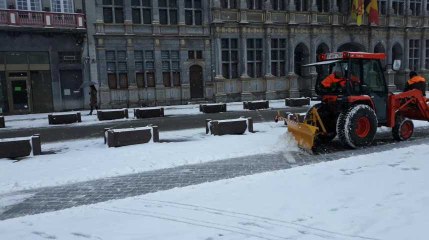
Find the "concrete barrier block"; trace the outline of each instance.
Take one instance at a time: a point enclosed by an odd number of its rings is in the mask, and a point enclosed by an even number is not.
[[[131,145],[148,143],[152,140],[154,142],[159,142],[159,131],[157,126],[150,126],[146,127],[135,128],[115,129],[107,129],[105,132],[105,144],[107,143],[108,147],[119,147]]]
[[[217,103],[215,104],[202,104],[198,107],[200,108],[200,112],[207,113],[213,113],[226,112],[227,110],[227,105],[223,103]]]
[[[35,135],[30,137],[3,139],[0,140],[0,158],[9,158],[13,159],[18,158],[29,156],[33,153],[34,156],[42,154],[41,147],[41,141],[39,135]]]
[[[243,109],[254,110],[262,109],[266,109],[269,108],[269,101],[263,100],[265,101],[249,101],[243,102]]]
[[[310,98],[286,98],[285,101],[285,105],[289,107],[297,107],[301,106],[310,105]]]
[[[111,120],[120,119],[129,118],[128,111],[128,109],[118,109],[114,110],[98,110],[97,112],[97,116],[99,121]]]
[[[0,128],[5,128],[5,121],[4,116],[0,116]]]
[[[70,124],[80,122],[82,122],[81,117],[81,113],[79,112],[75,113],[57,114],[59,113],[53,114],[49,114],[48,117],[48,121],[50,125],[65,124]]]
[[[134,117],[139,119],[146,118],[164,117],[164,108],[137,108],[139,109],[134,109]]]
[[[213,135],[235,135],[242,134],[248,129],[249,132],[253,132],[253,122],[252,118],[237,118],[239,119],[219,120],[213,120],[207,119],[206,122],[206,134],[210,133]]]

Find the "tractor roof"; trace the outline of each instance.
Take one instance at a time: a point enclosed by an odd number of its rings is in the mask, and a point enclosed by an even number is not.
[[[336,52],[332,53],[320,54],[320,61],[337,60],[356,59],[372,59],[383,60],[387,57],[385,53],[377,53],[357,52]]]

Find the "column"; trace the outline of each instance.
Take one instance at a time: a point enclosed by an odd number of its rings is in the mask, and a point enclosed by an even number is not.
[[[240,17],[240,23],[248,23],[247,18],[247,4],[246,0],[239,0]]]
[[[247,73],[247,36],[245,32],[246,32],[246,27],[241,27],[240,32],[240,39],[239,50],[240,58],[241,74],[240,78],[249,78],[248,74]]]
[[[273,77],[271,70],[272,63],[271,62],[271,29],[269,28],[266,29],[265,42],[265,55],[264,53],[265,61],[265,77]]]
[[[191,98],[190,93],[189,70],[189,65],[184,63],[187,61],[188,57],[188,49],[186,39],[181,39],[180,42],[180,47],[179,45],[180,50],[179,55],[180,53],[180,65],[181,89],[181,96],[175,96],[175,100],[180,100],[184,103],[188,102]]]
[[[184,7],[185,1],[177,1],[178,5],[178,25],[185,25],[185,12]]]
[[[392,60],[392,56],[389,55],[392,53],[392,36],[391,29],[389,29],[387,35],[386,48],[387,54],[387,60],[386,62],[388,67],[387,68],[387,72],[388,88],[389,92],[395,92],[397,88],[396,89],[395,81],[395,77],[396,73],[392,68],[393,61]]]
[[[426,40],[424,36],[425,36],[425,32],[426,31],[422,30],[420,42],[421,42],[420,55],[420,69],[422,72],[426,71],[425,67],[426,51]]]
[[[131,1],[124,1],[124,18],[125,30],[126,34],[133,34],[132,17]]]
[[[160,23],[159,14],[159,9],[158,0],[152,0],[152,24],[158,24]]]
[[[339,14],[338,16],[339,11],[338,6],[336,0],[330,0],[331,6],[331,12],[333,13],[332,16],[332,25],[339,25]]]
[[[410,2],[411,1],[407,0],[405,2],[405,8],[404,6],[405,10],[404,8],[406,19],[406,26],[408,27],[412,27],[411,16],[412,16],[412,12],[410,8]]]
[[[312,32],[310,36],[310,55],[309,62],[312,63],[317,62],[317,55],[316,50],[317,52],[317,47],[315,41],[315,34],[317,33]],[[315,67],[311,67],[309,68],[310,72],[309,74],[311,78],[310,83],[310,85],[311,95],[314,96],[316,95],[315,90],[315,86],[317,78],[317,74],[316,69]],[[314,28],[312,31],[316,31]]]
[[[129,106],[132,107],[139,107],[139,96],[138,89],[135,76],[135,63],[134,46],[134,42],[132,38],[128,38],[127,41],[127,58],[128,78],[128,84],[129,82],[128,91],[128,96]]]
[[[165,89],[163,81],[162,66],[161,48],[160,43],[160,39],[156,38],[154,38],[154,45],[155,69],[156,69],[155,73],[156,81],[155,96],[156,102],[155,104],[157,105],[165,103]]]
[[[289,59],[288,63],[289,67],[289,72],[287,77],[289,80],[290,85],[289,92],[289,97],[293,98],[298,97],[299,97],[299,91],[298,84],[297,79],[298,81],[298,75],[295,74],[294,69],[294,53],[295,49],[293,36],[290,35],[288,39],[288,50]]]
[[[218,33],[215,36],[214,45],[215,63],[214,61],[215,67],[215,75],[216,73],[215,79],[223,79],[222,70],[222,56],[221,39]]]
[[[311,6],[310,4],[311,14],[311,23],[313,24],[317,24],[317,17],[318,11],[317,4],[316,0],[311,0],[310,2]]]

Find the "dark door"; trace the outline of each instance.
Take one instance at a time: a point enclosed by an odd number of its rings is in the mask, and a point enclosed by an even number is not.
[[[61,88],[62,92],[63,108],[66,110],[83,109],[84,105],[83,89],[79,89],[83,82],[82,77],[82,70],[61,70],[60,72]]]
[[[25,80],[13,80],[11,81],[12,99],[12,106],[15,111],[28,111],[29,109],[28,96],[27,81]]]
[[[50,71],[30,71],[31,87],[32,85],[33,112],[49,112],[53,111],[53,106],[52,85],[52,81]]]
[[[31,107],[30,90],[28,82],[28,77],[27,72],[10,72],[8,75],[8,94],[10,99],[9,104],[10,112],[15,113],[27,113],[32,111]]]
[[[198,66],[199,65],[195,65],[191,67],[190,68],[190,85],[191,97],[192,99],[199,98],[204,98],[203,80],[203,76],[202,67]]]

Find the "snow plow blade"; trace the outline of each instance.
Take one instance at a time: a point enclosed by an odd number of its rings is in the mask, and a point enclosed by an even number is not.
[[[315,146],[315,140],[319,131],[319,128],[305,123],[298,122],[289,118],[285,120],[287,124],[288,128],[288,132],[290,132],[296,140],[299,147],[311,152],[313,152],[313,150]]]

